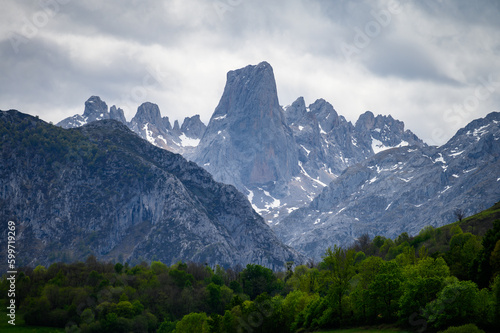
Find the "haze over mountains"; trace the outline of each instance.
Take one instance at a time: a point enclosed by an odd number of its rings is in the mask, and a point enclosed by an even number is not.
[[[243,214],[258,225],[256,233],[266,235],[273,245],[265,251],[256,250],[246,258],[242,253],[253,246],[261,250],[264,243],[260,241],[245,242],[244,232],[251,233],[252,227],[239,234],[236,243],[231,243],[232,231],[212,236],[211,241],[222,245],[223,251],[216,245],[218,255],[228,264],[258,260],[258,253],[273,256],[267,264],[277,266],[279,261],[288,258],[305,259],[282,245],[272,234],[262,231],[257,213],[261,215],[284,243],[315,259],[319,259],[327,247],[336,244],[347,246],[363,233],[393,237],[403,232],[414,234],[427,225],[437,226],[452,222],[457,207],[470,215],[497,202],[500,196],[499,133],[499,113],[494,113],[472,122],[441,147],[428,146],[401,122],[388,115],[376,115],[368,110],[353,124],[340,115],[329,102],[320,99],[309,105],[300,97],[289,106],[280,107],[273,70],[270,64],[264,62],[229,72],[222,97],[207,126],[202,123],[199,116],[186,117],[181,126],[176,120],[172,126],[167,116],[162,116],[157,105],[149,102],[140,105],[135,116],[128,123],[117,105],[110,108],[97,96],[92,96],[85,104],[84,113],[63,120],[58,125],[65,128],[83,127],[81,133],[91,133],[96,128],[116,128],[116,122],[92,122],[109,119],[120,122],[153,145],[182,155],[207,170],[216,182],[233,185],[251,201]],[[155,246],[162,248],[162,243],[152,243],[148,240],[137,244],[149,244],[147,252],[139,246],[127,257],[136,258],[140,255],[153,256]],[[217,202],[209,192],[195,190],[196,202]],[[192,163],[182,162],[184,178],[191,172],[199,173]],[[213,255],[188,253],[190,258],[213,260]],[[155,194],[155,206],[168,199],[161,191]],[[234,260],[227,257],[232,245],[239,249]],[[238,206],[244,205],[244,196],[238,196]],[[136,153],[145,148],[134,142]],[[183,225],[195,216],[181,218]],[[198,229],[189,227],[196,235],[200,235]],[[120,149],[128,149],[124,140]],[[151,216],[146,214],[145,221],[151,221]],[[204,212],[207,208],[194,206]],[[121,125],[120,134],[127,128]],[[246,244],[242,250],[239,241]],[[246,210],[253,207],[252,214]]]

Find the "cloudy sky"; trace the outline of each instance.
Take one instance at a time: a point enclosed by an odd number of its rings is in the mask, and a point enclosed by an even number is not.
[[[430,144],[442,144],[469,121],[500,109],[500,0],[424,0],[420,1],[404,0],[177,0],[155,1],[122,0],[102,1],[53,0],[31,1],[3,1],[0,16],[0,110],[13,108],[53,122],[84,111],[84,102],[92,95],[99,95],[109,106],[115,105],[124,109],[127,120],[131,120],[141,102],[150,101],[159,105],[162,115],[174,120],[197,114],[207,123],[221,96],[228,71],[266,60],[273,66],[281,105],[288,105],[301,95],[309,105],[319,98],[328,100],[342,116],[353,122],[366,110],[403,120],[408,128]]]

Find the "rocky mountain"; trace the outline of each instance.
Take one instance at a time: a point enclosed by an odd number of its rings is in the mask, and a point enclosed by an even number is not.
[[[304,100],[301,96],[290,106],[285,109],[289,126],[292,128],[299,153],[299,163],[302,170],[313,178],[318,179],[323,183],[328,183],[343,172],[346,168],[359,162],[381,151],[400,146],[425,146],[425,143],[410,131],[404,129],[404,123],[394,119],[390,116],[379,115],[375,117],[372,112],[368,111],[361,115],[354,126],[343,117],[337,113],[331,104],[321,98],[306,108]]]
[[[263,206],[268,206],[289,194],[288,183],[294,175],[299,175],[298,154],[291,129],[287,125],[283,110],[279,104],[273,70],[268,63],[263,62],[256,66],[248,66],[239,70],[231,71],[227,74],[227,81],[222,98],[214,112],[192,160],[207,169],[218,181],[235,185],[239,190],[248,195],[255,208],[262,210]]]
[[[316,195],[347,168],[385,149],[407,145],[426,146],[421,140],[408,130],[404,130],[404,124],[390,116],[375,116],[369,111],[362,115],[354,125],[336,112],[332,105],[321,98],[307,107],[303,98],[298,98],[292,105],[282,108],[279,104],[275,79],[272,67],[266,61],[255,66],[251,65],[228,73],[224,92],[207,128],[198,115],[186,117],[181,126],[177,120],[172,126],[168,117],[162,117],[158,105],[148,102],[140,105],[135,116],[127,123],[122,111],[113,106],[108,113],[106,104],[94,96],[87,101],[84,116],[78,115],[62,120],[58,125],[67,128],[74,128],[98,119],[115,119],[124,123],[137,134],[158,147],[181,154],[208,170],[217,181],[233,185],[248,197],[256,211],[270,223],[276,223],[298,208],[308,205]]]
[[[383,151],[348,168],[316,197],[308,206],[295,211],[273,228],[284,242],[318,260],[328,246],[338,245],[347,246],[363,233],[394,238],[403,232],[416,235],[426,225],[439,226],[455,221],[454,210],[461,209],[468,216],[492,205],[500,199],[500,113],[494,112],[484,118],[475,120],[461,130],[442,147],[415,145],[396,148]],[[379,122],[392,123],[402,134],[402,127],[397,122],[387,118],[378,118],[366,113],[355,125],[371,130],[372,142],[381,141],[383,145],[396,143],[383,130]],[[376,129],[380,129],[380,137],[375,136]]]
[[[61,121],[56,125],[67,129],[79,127],[92,122],[105,119],[113,119],[121,122],[144,139],[161,148],[174,152],[188,155],[198,143],[205,130],[206,126],[200,119],[199,115],[185,118],[181,127],[176,120],[173,127],[171,124],[168,117],[162,117],[158,105],[148,102],[143,103],[138,107],[136,115],[132,118],[130,122],[127,122],[122,109],[113,106],[108,110],[107,104],[97,96],[92,96],[85,103],[84,115],[75,115]]]
[[[306,107],[304,99],[300,97],[291,105],[283,109],[279,104],[273,69],[268,63],[263,62],[255,66],[251,65],[228,73],[224,92],[197,149],[189,157],[210,172],[216,180],[233,185],[246,194],[256,210],[270,223],[276,223],[294,210],[310,203],[316,195],[345,169],[373,155],[377,152],[397,146],[409,145],[426,146],[423,142],[408,130],[404,131],[404,124],[388,116],[375,116],[370,112],[364,113],[354,126],[343,117],[338,115],[331,104],[321,99]]]
[[[126,123],[126,121],[123,110],[119,108],[117,110],[116,106],[112,106],[110,111],[108,111],[108,105],[97,96],[91,96],[85,103],[85,107],[83,115],[76,115],[67,118],[59,122],[57,125],[64,128],[72,128],[79,127],[91,122],[106,119],[114,119],[123,123]]]
[[[0,220],[16,220],[17,266],[42,264],[46,265],[59,260],[83,260],[91,253],[104,260],[122,260],[132,262],[159,260],[169,265],[181,260],[231,266],[239,264],[255,263],[281,270],[286,261],[304,262],[304,257],[280,242],[266,223],[252,208],[246,197],[231,186],[215,182],[209,173],[181,156],[155,146],[142,139],[123,124],[114,120],[95,121],[78,128],[66,129],[48,124],[36,118],[11,110],[0,113]],[[140,114],[150,123],[161,121],[154,105],[146,104]],[[5,240],[7,229],[5,222],[0,229]],[[1,251],[6,252],[6,242],[2,242]],[[155,118],[148,117],[148,110]]]

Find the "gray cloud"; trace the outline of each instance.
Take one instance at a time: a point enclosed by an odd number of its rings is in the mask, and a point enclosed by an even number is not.
[[[438,63],[437,63],[427,54],[423,50],[408,42],[394,41],[390,43],[380,43],[376,46],[372,47],[371,51],[363,62],[370,71],[375,74],[382,77],[391,76],[395,76],[407,80],[419,80],[432,81],[447,84],[458,84],[458,82],[442,73]]]
[[[448,110],[456,104],[463,104],[465,96],[472,96],[484,78],[492,75],[500,80],[500,66],[497,55],[500,50],[500,40],[496,37],[500,20],[500,3],[495,0],[486,1],[342,0],[285,1],[243,0],[95,1],[45,0],[49,5],[44,8],[37,2],[20,1],[8,3],[0,14],[0,109],[16,108],[54,122],[83,110],[83,103],[91,95],[100,95],[108,104],[123,107],[128,120],[133,116],[138,105],[147,100],[159,104],[162,114],[178,120],[197,113],[207,122],[221,95],[227,71],[266,60],[274,66],[281,103],[288,104],[303,95],[309,104],[319,97],[329,100],[341,114],[353,121],[367,109],[401,119],[427,142],[440,144],[470,120],[483,116],[498,107],[500,82],[487,98],[480,100],[474,108],[450,119]],[[356,51],[346,57],[346,46]],[[368,37],[368,43],[359,36],[360,32]],[[397,12],[389,11],[397,3]]]

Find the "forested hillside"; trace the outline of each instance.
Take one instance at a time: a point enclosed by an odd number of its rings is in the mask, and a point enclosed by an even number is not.
[[[279,270],[287,260],[305,261],[304,257],[291,248],[283,245],[262,218],[252,208],[246,197],[231,186],[215,182],[208,172],[179,155],[154,146],[142,139],[120,122],[113,120],[101,120],[76,129],[63,129],[21,112],[12,110],[0,112],[0,220],[5,222],[0,225],[0,234],[7,236],[7,221],[15,221],[17,234],[16,265],[48,266],[53,263],[83,261],[92,253],[101,261],[118,261],[133,264],[158,260],[170,265],[182,260],[218,264],[225,267],[255,263]],[[7,254],[7,242],[0,242],[0,251]],[[6,270],[7,261],[0,261],[0,269]]]
[[[284,272],[274,272],[257,264],[227,269],[200,264],[180,262],[169,267],[161,262],[143,263],[133,267],[126,264],[98,262],[93,255],[83,262],[69,264],[57,263],[47,267],[21,268],[16,280],[18,310],[29,325],[69,327],[82,332],[155,332],[292,332],[364,325],[391,324],[414,331],[425,329],[431,332],[465,324],[474,324],[484,330],[493,332],[500,324],[500,203],[477,215],[438,229],[429,227],[422,230],[417,237],[410,238],[404,233],[395,239],[361,237],[352,248],[344,249],[336,247],[327,249],[321,262],[295,266],[289,261]],[[9,285],[4,275],[0,287],[0,294],[5,297]]]

